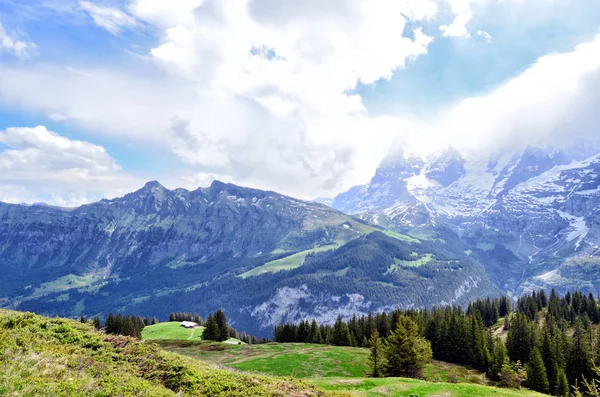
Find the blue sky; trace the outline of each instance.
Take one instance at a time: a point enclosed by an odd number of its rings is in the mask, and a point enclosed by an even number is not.
[[[158,0],[96,1],[49,0],[40,5],[38,1],[0,0],[0,175],[0,201],[44,201],[61,205],[75,205],[137,189],[147,180],[156,179],[171,188],[205,186],[216,178],[244,185],[274,190],[300,197],[331,196],[369,178],[390,147],[405,146],[418,151],[422,137],[467,150],[494,150],[503,145],[560,141],[574,124],[582,140],[595,132],[589,104],[596,101],[592,88],[600,69],[596,59],[600,30],[600,2],[557,0],[431,0],[377,3],[357,0],[316,1],[234,0],[226,3],[213,0],[181,0],[167,3]],[[593,59],[583,67],[581,59]]]

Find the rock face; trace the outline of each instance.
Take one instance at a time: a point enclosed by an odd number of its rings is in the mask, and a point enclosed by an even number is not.
[[[534,287],[555,287],[562,289],[573,287],[595,290],[600,286],[600,270],[590,271],[594,264],[600,264],[598,240],[598,223],[600,207],[600,149],[597,144],[586,144],[563,150],[545,149],[529,147],[520,152],[504,152],[487,159],[465,161],[459,153],[451,149],[427,159],[415,161],[406,157],[387,159],[380,167],[386,174],[388,184],[407,188],[398,194],[386,188],[381,189],[376,176],[369,185],[353,188],[374,193],[364,202],[354,196],[351,202],[347,193],[339,195],[333,202],[334,207],[401,231],[410,228],[434,229],[442,225],[454,231],[485,266],[490,277],[505,291],[517,294]],[[399,170],[394,173],[387,170]]]
[[[167,317],[170,311],[197,312],[204,315],[219,308],[225,309],[233,325],[269,337],[275,320],[296,321],[306,318],[336,319],[338,311],[348,316],[398,306],[419,307],[451,302],[464,303],[469,299],[498,292],[477,261],[466,254],[464,244],[448,234],[447,243],[437,243],[393,233],[318,203],[306,202],[271,192],[250,189],[215,181],[210,187],[189,191],[184,189],[168,190],[156,182],[150,182],[141,189],[124,197],[69,209],[38,205],[0,205],[0,306],[67,316],[106,314],[112,311]],[[383,182],[391,180],[397,166],[377,175]],[[388,192],[406,194],[399,184]]]

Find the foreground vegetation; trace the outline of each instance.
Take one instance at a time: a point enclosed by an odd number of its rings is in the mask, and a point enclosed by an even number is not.
[[[329,396],[329,392],[323,391],[314,386],[297,380],[239,373],[224,369],[218,369],[208,364],[164,351],[153,344],[144,343],[134,338],[117,335],[109,335],[96,331],[92,324],[82,323],[72,320],[57,318],[51,319],[33,314],[0,310],[0,391],[0,395],[51,396],[236,396]]]

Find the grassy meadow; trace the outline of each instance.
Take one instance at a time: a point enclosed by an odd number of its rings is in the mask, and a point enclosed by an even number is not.
[[[142,340],[179,340],[202,341],[202,334],[204,330],[202,326],[192,329],[188,329],[181,326],[180,322],[174,321],[176,322],[164,322],[145,327],[142,332]],[[231,338],[224,343],[233,344],[241,343],[239,339]]]

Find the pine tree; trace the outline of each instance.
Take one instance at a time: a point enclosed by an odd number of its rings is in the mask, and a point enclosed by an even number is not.
[[[117,328],[115,321],[115,318],[112,312],[110,312],[108,317],[105,323],[105,329],[106,333],[112,334],[116,334]]]
[[[169,316],[169,322],[172,322],[177,321],[176,318],[176,317],[175,313],[171,312]]]
[[[322,335],[319,327],[315,319],[313,319],[310,326],[308,337],[308,341],[309,343],[318,344],[322,344],[324,343]]]
[[[351,340],[349,331],[347,325],[343,321],[341,315],[338,315],[337,319],[334,325],[332,339],[332,344],[338,346],[351,346]]]
[[[483,372],[488,370],[491,358],[487,345],[485,327],[483,321],[478,311],[471,319],[471,331],[470,340],[471,344],[469,354],[469,359],[471,366]]]
[[[570,384],[574,384],[576,381],[581,383],[583,376],[587,379],[592,379],[594,375],[593,370],[593,360],[589,340],[589,336],[584,328],[581,320],[577,319],[575,323],[575,330],[573,336],[573,345],[570,354],[567,367],[567,374]]]
[[[212,313],[210,313],[207,318],[205,328],[202,335],[202,339],[206,340],[215,341],[217,340],[218,334],[218,326],[214,317]]]
[[[370,360],[372,371],[372,377],[377,378],[382,376],[384,372],[385,364],[384,353],[383,348],[383,344],[377,330],[375,330],[372,335],[370,339]]]
[[[101,321],[99,316],[95,316],[93,320],[93,324],[95,328],[99,330],[100,329],[102,328]]]
[[[499,379],[500,373],[507,357],[507,352],[506,348],[504,344],[500,338],[497,338],[494,343],[493,354],[489,372],[492,379]]]
[[[533,349],[532,340],[531,329],[528,325],[528,319],[523,313],[516,313],[510,323],[510,328],[508,332],[506,344],[508,355],[513,362],[519,361],[524,362],[528,360],[532,347]]]
[[[549,383],[547,375],[546,370],[540,351],[536,348],[531,350],[529,361],[526,367],[527,371],[527,377],[526,386],[531,389],[537,391],[541,393],[548,393],[549,389]]]
[[[557,372],[556,390],[552,393],[555,395],[563,397],[567,396],[569,392],[569,386],[567,378],[565,372],[561,367]]]
[[[215,314],[214,318],[216,323],[217,327],[216,341],[221,342],[225,341],[229,339],[229,328],[226,317],[223,311],[219,309]]]
[[[387,376],[401,376],[417,378],[422,377],[425,364],[432,359],[432,352],[430,343],[419,335],[418,327],[416,323],[408,317],[402,315],[395,329],[388,337],[385,344],[386,372]]]

